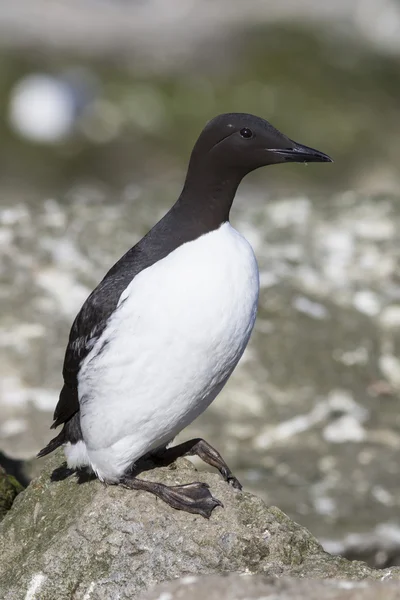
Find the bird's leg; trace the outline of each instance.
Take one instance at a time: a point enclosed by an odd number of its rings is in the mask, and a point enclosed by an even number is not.
[[[211,495],[208,484],[200,482],[195,482],[190,484],[177,486],[167,486],[160,483],[143,480],[132,476],[126,475],[121,479],[120,483],[130,489],[147,491],[157,496],[175,509],[182,510],[191,513],[199,514],[206,518],[210,517],[213,510],[216,506],[223,506],[221,502]]]
[[[237,489],[242,489],[242,486],[238,480],[233,474],[217,450],[214,449],[211,445],[201,438],[196,438],[180,444],[176,446],[159,451],[153,457],[157,463],[166,464],[170,464],[179,457],[196,455],[201,458],[204,462],[218,469],[225,481]]]

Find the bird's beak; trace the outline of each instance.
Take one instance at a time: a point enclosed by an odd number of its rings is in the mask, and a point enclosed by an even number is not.
[[[276,155],[280,158],[279,162],[295,162],[299,163],[320,162],[333,162],[333,160],[327,155],[315,149],[297,143],[297,142],[293,142],[293,148],[273,149],[268,149],[268,151]]]

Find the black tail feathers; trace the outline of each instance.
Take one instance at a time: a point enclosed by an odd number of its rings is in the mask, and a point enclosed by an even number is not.
[[[63,427],[63,430],[54,438],[48,443],[46,447],[41,450],[37,455],[37,459],[47,455],[54,451],[54,450],[60,446],[65,443],[65,431]]]

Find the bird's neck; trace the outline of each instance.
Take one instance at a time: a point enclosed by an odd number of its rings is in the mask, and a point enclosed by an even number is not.
[[[238,187],[243,176],[235,170],[227,170],[217,173],[208,169],[203,171],[197,168],[195,172],[189,169],[181,195],[172,210],[182,218],[190,220],[195,220],[199,226],[203,228],[204,232],[213,230],[229,220],[230,210]]]

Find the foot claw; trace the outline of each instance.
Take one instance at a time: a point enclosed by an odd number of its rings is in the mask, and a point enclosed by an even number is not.
[[[232,486],[234,488],[238,490],[240,490],[242,489],[242,485],[241,484],[236,477],[232,476],[227,479],[228,484]]]
[[[202,482],[194,482],[194,483],[178,486],[169,487],[165,492],[164,500],[174,508],[200,515],[208,519],[211,515],[213,510],[218,506],[224,505],[209,492],[209,484]]]
[[[221,473],[225,481],[234,488],[240,490],[242,489],[242,486],[237,478],[233,475],[231,471],[227,469],[221,469]]]

